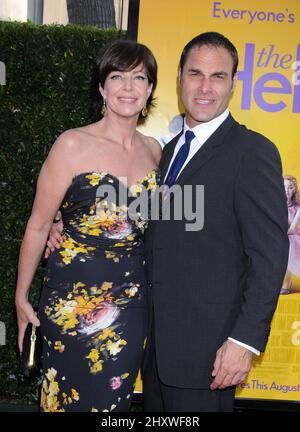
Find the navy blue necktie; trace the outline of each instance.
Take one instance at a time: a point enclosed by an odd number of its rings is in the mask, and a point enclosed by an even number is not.
[[[185,133],[185,143],[182,145],[173,161],[173,162],[171,166],[167,177],[165,183],[167,185],[170,187],[174,184],[177,177],[180,171],[188,156],[191,142],[195,136],[193,132],[191,130],[187,130]]]

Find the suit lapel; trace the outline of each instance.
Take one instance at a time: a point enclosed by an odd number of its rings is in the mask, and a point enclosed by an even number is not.
[[[176,136],[164,147],[161,160],[159,165],[161,173],[161,179],[160,183],[163,184],[164,179],[167,173],[169,166],[171,160],[174,152],[175,147],[179,139],[182,134],[182,132]]]

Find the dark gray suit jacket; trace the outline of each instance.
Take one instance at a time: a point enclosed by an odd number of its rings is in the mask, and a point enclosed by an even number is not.
[[[282,281],[286,270],[289,246],[286,197],[283,184],[281,161],[277,149],[269,140],[239,124],[229,115],[186,166],[176,181],[180,185],[204,185],[204,228],[200,231],[185,231],[187,220],[151,221],[147,232],[146,243],[148,253],[152,319],[155,330],[156,351],[159,376],[165,384],[179,387],[194,388],[207,387],[212,381],[211,373],[217,350],[229,336],[264,352],[270,329],[270,324],[277,302]],[[160,167],[164,178],[179,137],[178,135],[164,149]]]

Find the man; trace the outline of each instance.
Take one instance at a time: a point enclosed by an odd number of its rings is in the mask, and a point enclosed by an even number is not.
[[[186,45],[181,56],[179,78],[181,100],[185,108],[185,123],[183,133],[173,139],[164,149],[161,161],[162,181],[170,187],[174,184],[180,185],[184,191],[184,185],[204,185],[204,225],[202,230],[186,231],[186,219],[151,221],[147,234],[150,266],[149,270],[152,311],[151,333],[143,370],[145,411],[233,411],[235,386],[245,379],[250,369],[253,355],[264,351],[270,330],[270,324],[276,305],[288,259],[287,212],[281,169],[280,157],[276,148],[269,140],[237,123],[228,112],[228,105],[237,81],[238,56],[235,47],[226,37],[214,32],[198,35]],[[171,213],[175,200],[170,197]]]

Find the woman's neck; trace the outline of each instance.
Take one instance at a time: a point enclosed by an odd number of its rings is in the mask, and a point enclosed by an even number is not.
[[[125,148],[125,149],[130,150],[133,144],[133,139],[136,133],[137,117],[132,118],[116,116],[112,115],[106,115],[101,121],[101,126],[102,126],[106,136],[109,137],[111,136],[115,142],[117,142]]]

